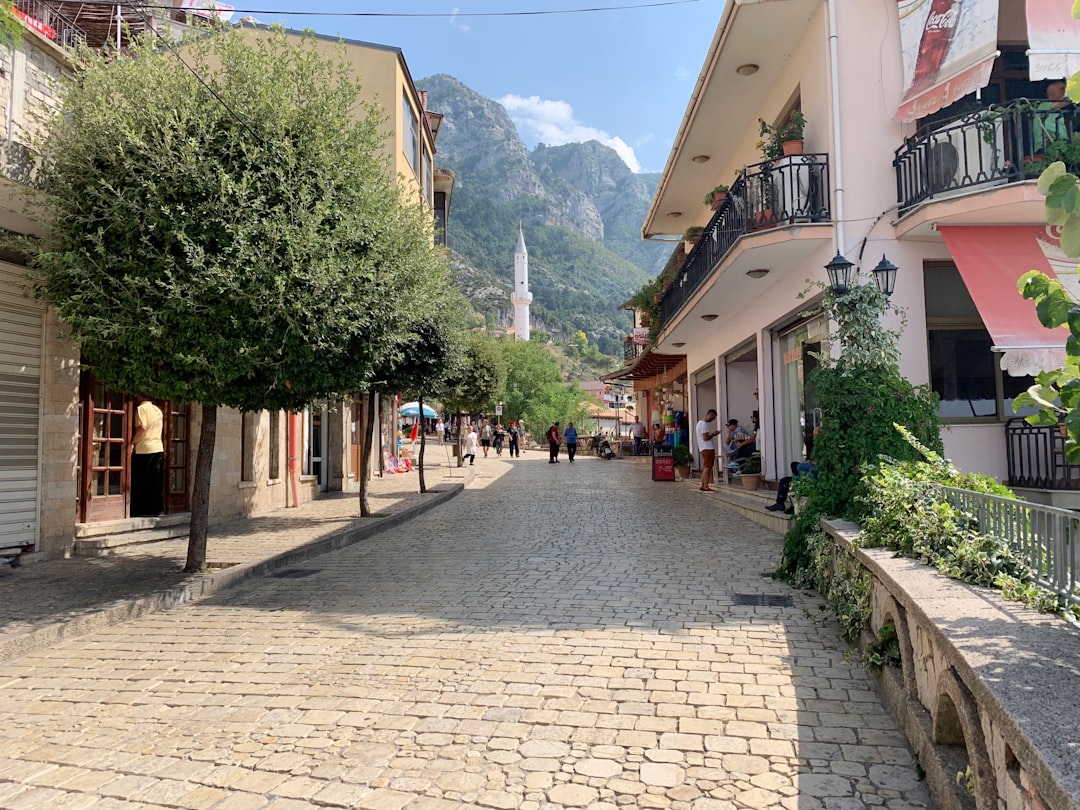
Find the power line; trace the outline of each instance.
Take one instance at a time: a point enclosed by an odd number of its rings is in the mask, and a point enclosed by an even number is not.
[[[294,15],[314,17],[402,18],[461,18],[484,17],[520,17],[612,12],[663,7],[697,3],[703,0],[661,0],[655,2],[622,6],[602,6],[557,10],[504,11],[496,12],[344,12],[234,8],[230,11],[235,14]],[[86,0],[80,5],[87,6],[115,7],[115,3],[105,0]],[[148,9],[174,11],[178,10],[175,6],[148,4],[140,4],[141,8]]]

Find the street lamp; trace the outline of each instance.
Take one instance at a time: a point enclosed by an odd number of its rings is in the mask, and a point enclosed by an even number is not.
[[[890,297],[894,290],[898,268],[888,260],[883,253],[881,261],[873,268],[874,275],[878,288],[886,297]]]
[[[853,264],[838,252],[834,257],[825,267],[828,275],[830,287],[836,296],[844,296],[854,285]],[[894,291],[898,268],[883,255],[881,260],[873,269],[874,278],[879,291],[889,298]]]
[[[837,296],[844,296],[852,285],[851,271],[854,265],[838,252],[834,257],[825,267],[828,275],[830,287]]]

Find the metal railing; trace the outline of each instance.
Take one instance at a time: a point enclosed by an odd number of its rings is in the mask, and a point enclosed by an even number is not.
[[[632,337],[625,337],[623,344],[623,358],[626,363],[631,362],[643,353],[644,347],[634,343]]]
[[[1002,539],[1017,553],[1023,556],[1032,571],[1031,580],[1057,594],[1062,603],[1080,604],[1080,570],[1080,542],[1080,513],[1066,509],[1042,505],[949,487],[939,486],[947,502],[976,521],[980,535]]]
[[[1008,486],[1048,490],[1080,490],[1080,465],[1068,464],[1065,455],[1065,437],[1057,426],[1033,426],[1021,418],[1009,419],[1005,427]]]
[[[25,24],[62,47],[74,48],[87,42],[86,32],[55,5],[41,0],[15,0],[14,7],[16,13]]]
[[[673,283],[664,293],[661,303],[662,324],[666,326],[705,279],[709,277],[740,237],[752,232],[801,223],[831,222],[828,154],[818,153],[779,158],[746,167],[729,191],[726,201],[706,226],[699,242],[691,251]]]
[[[918,134],[897,150],[893,165],[896,175],[898,205],[901,212],[930,199],[1037,177],[1052,161],[1063,160],[1071,173],[1080,170],[1080,109],[1074,104],[1051,110],[1050,102],[1021,99],[1007,104],[969,112],[943,125],[939,122]]]

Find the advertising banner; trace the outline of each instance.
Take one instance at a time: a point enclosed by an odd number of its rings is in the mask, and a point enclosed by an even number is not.
[[[898,0],[905,90],[895,118],[906,123],[929,115],[987,84],[994,59],[997,55],[998,0]]]
[[[233,17],[235,6],[225,3],[216,3],[211,0],[181,0],[180,8],[209,19],[215,16],[222,21],[229,21]]]
[[[636,346],[646,346],[648,343],[650,329],[647,327],[634,327],[632,333],[632,343]]]
[[[1028,31],[1030,80],[1034,81],[1044,79],[1062,79],[1080,71],[1080,21],[1072,16],[1069,3],[1056,0],[1026,0],[1026,14]]]

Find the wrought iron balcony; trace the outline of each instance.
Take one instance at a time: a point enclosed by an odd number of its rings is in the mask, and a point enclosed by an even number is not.
[[[1030,425],[1021,418],[1009,419],[1005,426],[1008,481],[1009,486],[1048,490],[1080,490],[1080,466],[1066,463],[1064,451],[1066,438],[1057,426],[1042,427]]]
[[[802,223],[831,222],[828,154],[819,153],[785,157],[748,166],[732,186],[725,202],[712,218],[672,284],[665,292],[661,303],[662,323],[666,326],[694,292],[712,273],[741,237],[754,232]]]
[[[915,136],[897,151],[894,161],[896,176],[898,205],[901,213],[924,201],[1037,177],[1052,161],[1063,160],[1070,172],[1080,171],[1080,109],[1074,104],[1051,110],[1049,102],[1019,100],[1005,105],[969,112],[943,125],[939,123]]]
[[[630,363],[644,352],[644,347],[640,345],[635,344],[632,336],[628,336],[624,338],[623,347],[623,353],[624,363]]]

